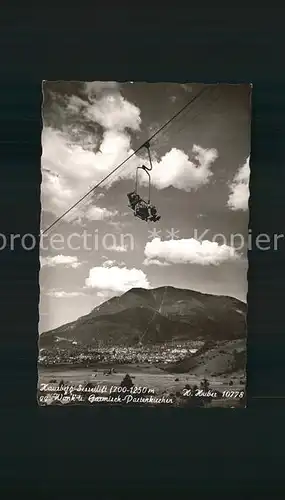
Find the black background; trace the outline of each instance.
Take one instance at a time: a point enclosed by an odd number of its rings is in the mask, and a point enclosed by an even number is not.
[[[31,493],[39,498],[84,498],[87,493],[94,498],[108,498],[159,496],[214,494],[218,490],[230,495],[247,491],[262,498],[277,492],[283,482],[285,394],[284,269],[284,242],[279,240],[279,251],[258,251],[254,249],[249,253],[248,334],[248,408],[239,410],[156,410],[137,408],[38,408],[36,403],[39,270],[38,248],[28,253],[18,246],[14,252],[5,249],[0,252],[1,314],[0,391],[0,489],[4,499],[16,494]],[[264,233],[285,233],[284,214],[285,130],[285,73],[283,57],[284,24],[282,8],[189,8],[172,9],[135,6],[133,10],[113,4],[102,8],[89,6],[44,9],[44,5],[1,10],[0,31],[0,190],[0,233],[38,234],[40,221],[41,85],[41,80],[109,80],[253,83],[250,224],[253,234]]]

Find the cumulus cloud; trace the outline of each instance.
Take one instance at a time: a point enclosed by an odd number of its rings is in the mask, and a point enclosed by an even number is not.
[[[60,130],[49,127],[44,127],[42,133],[42,205],[44,210],[59,216],[112,170],[116,165],[120,163],[134,151],[130,148],[131,139],[130,130],[138,131],[141,122],[140,109],[123,98],[120,93],[117,84],[113,82],[89,82],[84,85],[89,100],[84,100],[77,96],[71,96],[68,101],[67,112],[76,119],[79,115],[82,123],[82,116],[87,123],[99,124],[103,127],[102,135],[95,135],[90,138],[90,134],[77,125],[64,127]],[[82,216],[82,211],[90,216],[90,210],[91,200],[86,199],[85,207],[76,208],[76,214]],[[128,176],[128,170],[133,170],[132,161],[120,176]],[[69,221],[76,217],[74,212],[64,218]],[[115,180],[111,179],[105,184],[106,188]],[[74,139],[79,135],[79,140]]]
[[[47,295],[56,298],[72,298],[80,296],[84,296],[87,295],[82,292],[67,292],[60,290],[50,290],[50,291],[45,294]]]
[[[246,211],[248,209],[249,189],[250,168],[249,163],[249,156],[244,165],[240,168],[235,176],[231,185],[230,186],[230,194],[228,200],[228,205],[230,209],[235,211],[240,210]]]
[[[109,299],[108,298],[112,297],[113,293],[109,291],[100,291],[96,293],[99,298],[105,299]]]
[[[128,250],[127,246],[123,245],[117,245],[116,244],[112,245],[112,246],[108,248],[108,251],[119,252],[117,253],[127,252]]]
[[[110,267],[116,264],[116,261],[108,259],[105,262],[104,260],[103,267]]]
[[[134,153],[131,144],[131,133],[139,131],[141,123],[140,111],[138,107],[124,99],[120,92],[120,86],[114,82],[88,82],[84,85],[87,100],[75,95],[64,98],[67,104],[65,125],[59,130],[46,125],[42,132],[42,181],[41,198],[43,211],[52,212],[56,217],[60,216],[114,169],[119,164]],[[217,150],[204,148],[194,145],[191,158],[183,151],[173,148],[160,159],[154,157],[152,179],[154,185],[158,190],[171,186],[188,191],[207,183],[212,174],[211,167],[218,155]],[[94,220],[111,219],[116,216],[117,212],[98,206],[98,197],[94,200],[91,195],[63,218],[69,222],[85,218]],[[101,185],[101,189],[107,189],[120,179],[134,178],[136,169],[147,157],[143,150],[139,156],[135,155],[117,172]],[[101,131],[90,136],[90,125],[101,127]],[[143,185],[146,181],[146,177],[141,176],[140,181]]]
[[[108,259],[103,262],[103,267],[121,266],[125,266],[126,265],[125,262],[120,262],[120,263],[114,260]]]
[[[151,288],[147,278],[147,277],[143,271],[135,268],[129,269],[125,267],[120,267],[116,266],[110,267],[103,267],[95,267],[89,270],[89,277],[85,281],[86,286],[90,288],[97,289],[101,292],[108,291],[123,293],[134,287]]]
[[[110,93],[119,91],[120,86],[118,82],[108,81],[110,82],[93,81],[89,81],[91,82],[86,82],[84,83],[84,87],[85,91],[89,98],[95,97],[95,99],[98,94],[101,95],[106,93]]]
[[[159,238],[155,238],[145,246],[145,255],[148,260],[161,259],[172,264],[187,264],[210,265],[218,265],[226,261],[239,259],[239,256],[234,248],[225,244],[220,245],[216,242],[205,240],[200,241],[193,238],[187,239],[173,240],[163,241]]]
[[[70,139],[67,133],[47,127],[43,130],[42,137],[42,183],[41,198],[43,210],[48,211],[57,216],[61,214],[76,202],[97,183],[109,173],[115,165],[123,161],[128,155],[132,153],[130,149],[130,139],[120,132],[106,131],[103,136],[101,144],[100,151],[95,152],[85,149],[83,145],[70,143]],[[92,216],[93,203],[90,196],[78,207],[67,216],[64,220],[71,220],[86,213]],[[105,186],[111,185],[110,180]],[[113,182],[116,179],[109,179]]]
[[[130,128],[134,130],[139,130],[141,121],[140,116],[140,111],[137,107],[126,100],[120,95],[113,95],[109,96],[103,96],[102,98],[95,102],[86,109],[86,118],[98,123],[103,127],[110,130],[123,131],[127,128]]]
[[[172,265],[169,262],[151,258],[147,258],[143,261],[143,265],[147,266],[154,265],[160,266],[160,267]]]
[[[218,157],[218,153],[216,149],[204,149],[197,145],[194,145],[192,149],[193,154],[193,158],[191,161],[186,153],[180,150],[173,148],[158,161],[154,162],[154,166],[152,174],[152,183],[159,189],[163,189],[169,186],[172,186],[180,190],[190,191],[199,187],[207,183],[212,175],[211,167],[213,163]]]
[[[49,257],[40,257],[41,266],[44,267],[42,266],[54,267],[58,265],[61,265],[65,267],[70,267],[75,269],[79,267],[81,264],[76,256],[56,255],[57,256]]]
[[[108,208],[103,208],[95,206],[90,206],[87,210],[85,214],[85,217],[90,220],[102,220],[109,219],[117,215],[119,211],[113,210],[113,211],[106,209]]]

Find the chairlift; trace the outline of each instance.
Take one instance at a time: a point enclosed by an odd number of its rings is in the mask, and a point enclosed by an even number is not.
[[[144,165],[137,167],[136,172],[135,188],[133,192],[127,194],[129,202],[129,206],[133,211],[135,216],[146,222],[150,221],[155,222],[159,221],[161,217],[157,214],[157,210],[155,206],[151,202],[151,176],[149,172],[152,170],[152,163],[150,151],[150,146],[149,141],[143,145],[147,148],[149,160],[149,167]],[[138,172],[141,168],[148,176],[148,199],[146,202],[138,193]]]

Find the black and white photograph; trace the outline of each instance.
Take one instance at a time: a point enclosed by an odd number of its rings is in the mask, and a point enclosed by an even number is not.
[[[251,84],[146,82],[50,81],[42,82],[42,124],[40,278],[38,382],[37,400],[39,405],[85,405],[202,408],[246,408],[246,396],[248,253],[250,238],[248,202],[250,172]]]

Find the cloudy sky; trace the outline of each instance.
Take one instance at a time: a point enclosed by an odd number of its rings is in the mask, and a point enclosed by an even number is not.
[[[201,96],[155,138],[151,144],[151,152],[153,161],[151,198],[161,216],[161,220],[155,224],[138,220],[128,207],[127,193],[133,190],[136,168],[147,161],[146,150],[141,150],[48,231],[42,236],[40,284],[41,288],[40,313],[40,332],[74,320],[114,295],[118,295],[133,287],[151,288],[166,285],[231,296],[246,301],[247,287],[247,267],[246,248],[242,243],[242,235],[246,241],[248,229],[248,199],[250,136],[250,101],[251,87],[247,85],[213,85],[165,83],[160,84],[99,82],[43,82],[42,179],[42,216],[41,227],[43,231],[132,153],[203,88],[207,87]],[[147,199],[147,175],[140,175],[140,194]]]

